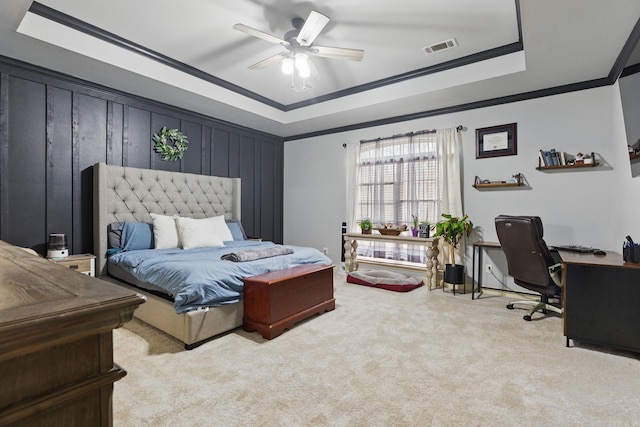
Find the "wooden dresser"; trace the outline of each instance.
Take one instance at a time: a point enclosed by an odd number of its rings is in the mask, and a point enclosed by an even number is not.
[[[78,273],[0,241],[0,382],[0,425],[5,426],[108,426],[112,425],[112,400],[113,384],[127,373],[113,362],[112,330],[131,320],[134,311],[145,299],[140,295],[97,279]]]

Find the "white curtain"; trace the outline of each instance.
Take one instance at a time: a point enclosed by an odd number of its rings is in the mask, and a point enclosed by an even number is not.
[[[440,198],[440,206],[442,213],[448,213],[454,216],[463,216],[461,185],[461,141],[460,132],[454,128],[437,130],[437,141],[438,173],[441,178],[442,184]]]
[[[346,195],[347,199],[346,204],[347,210],[347,214],[346,218],[347,222],[347,230],[350,232],[354,232],[360,229],[357,223],[356,201],[359,197],[358,162],[360,151],[360,141],[345,144],[347,152],[346,157]]]
[[[448,213],[454,216],[460,217],[463,215],[461,182],[461,139],[460,132],[454,128],[437,130],[437,146],[439,162],[439,174],[442,178],[442,184],[440,198],[440,204],[442,213]],[[448,254],[449,250],[448,245],[440,243],[440,254],[439,258],[442,264],[446,263],[449,258]],[[463,255],[459,250],[465,247],[465,240],[463,236],[461,243],[456,251],[456,257],[459,261]]]

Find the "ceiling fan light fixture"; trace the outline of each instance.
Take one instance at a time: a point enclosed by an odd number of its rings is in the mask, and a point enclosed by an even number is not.
[[[293,73],[294,69],[294,63],[293,59],[289,58],[285,58],[282,60],[282,64],[281,66],[282,72],[286,75],[290,75]]]
[[[308,57],[306,54],[302,53],[297,53],[295,56],[295,68],[299,71],[305,68],[309,69],[308,68]]]
[[[306,67],[303,67],[298,70],[299,76],[304,79],[309,78],[311,74],[310,72],[310,68],[307,63]]]

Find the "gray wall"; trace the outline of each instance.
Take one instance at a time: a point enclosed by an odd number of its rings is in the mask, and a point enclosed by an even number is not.
[[[626,133],[626,142],[635,149],[640,148],[640,73],[636,73],[619,79],[619,84],[624,118]],[[631,163],[632,175],[636,176],[640,175],[640,159],[634,159]]]
[[[278,242],[282,242],[282,199],[283,143],[281,138],[225,123],[191,112],[114,91],[4,58],[0,58],[0,239],[13,244],[33,248],[44,254],[48,233],[67,233],[70,253],[92,252],[92,166],[98,162],[119,165],[242,178],[242,220],[247,234]],[[164,127],[181,129],[189,138],[189,147],[181,161],[165,162],[152,149],[152,135]]]
[[[627,233],[640,240],[640,224],[636,219],[640,206],[640,180],[632,178],[626,146],[618,84],[609,86],[400,123],[285,143],[285,174],[284,239],[286,243],[328,248],[329,256],[338,264],[340,260],[340,224],[346,217],[345,154],[342,143],[424,129],[455,127],[461,123],[469,129],[463,135],[463,208],[477,227],[471,239],[497,241],[493,219],[500,214],[529,214],[542,216],[545,228],[545,236],[549,244],[581,244],[620,252],[622,242]],[[518,123],[518,155],[497,158],[475,159],[475,129],[514,122]],[[551,148],[574,154],[594,151],[602,166],[591,169],[545,172],[536,170],[539,149]],[[529,186],[514,189],[476,190],[472,186],[475,175],[492,180],[506,179],[519,172],[524,175]],[[484,259],[504,268],[503,256],[499,250]],[[471,264],[471,249],[467,247],[467,267]],[[484,284],[498,281],[493,277],[486,277]],[[507,272],[497,271],[499,277]]]

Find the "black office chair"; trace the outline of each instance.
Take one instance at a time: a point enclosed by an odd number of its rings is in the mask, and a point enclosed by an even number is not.
[[[530,321],[533,313],[540,310],[545,314],[550,311],[562,314],[562,309],[550,303],[548,299],[556,297],[560,298],[561,290],[562,261],[557,251],[550,251],[543,239],[543,227],[541,219],[536,216],[515,216],[501,215],[495,218],[496,231],[502,248],[506,256],[508,267],[508,273],[513,277],[515,284],[541,294],[541,301],[524,300],[512,301],[507,305],[507,309],[513,309],[515,304],[533,305],[532,309],[524,316],[524,320]]]

